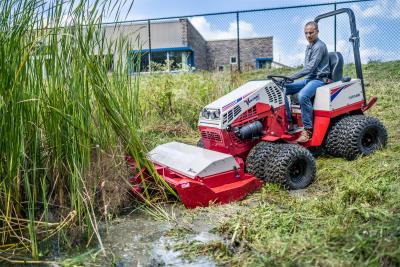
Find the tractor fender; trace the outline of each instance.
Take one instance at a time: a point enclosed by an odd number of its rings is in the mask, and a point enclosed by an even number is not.
[[[308,145],[313,146],[320,146],[322,143],[327,132],[330,123],[331,117],[315,116],[314,123],[314,129],[312,139],[310,144]]]
[[[364,112],[371,108],[376,103],[378,99],[376,96],[373,96],[367,104],[361,108],[362,112]]]
[[[262,137],[261,140],[264,141],[273,142],[278,140],[282,138],[277,136],[265,135],[267,136]]]

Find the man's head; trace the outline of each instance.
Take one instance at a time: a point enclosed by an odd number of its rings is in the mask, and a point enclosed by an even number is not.
[[[305,23],[305,25],[304,30],[306,38],[310,44],[312,44],[317,40],[319,31],[318,29],[318,25],[316,22],[312,21]]]

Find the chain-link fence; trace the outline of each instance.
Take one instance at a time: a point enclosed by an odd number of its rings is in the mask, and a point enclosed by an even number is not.
[[[173,17],[131,21],[119,25],[132,36],[139,36],[140,41],[130,49],[130,54],[140,53],[142,58],[141,71],[154,71],[160,69],[171,71],[193,69],[198,69],[214,71],[231,70],[239,70],[244,71],[254,69],[301,65],[304,60],[304,53],[307,42],[303,32],[305,23],[314,19],[318,15],[343,8],[351,8],[355,14],[357,26],[360,37],[360,51],[362,64],[372,61],[385,61],[400,60],[400,0],[359,0],[311,5],[271,8],[267,9],[195,15],[184,17]],[[352,44],[348,41],[351,35],[348,15],[343,14],[321,20],[319,24],[319,38],[327,44],[329,51],[338,51],[342,53],[345,63],[352,63],[354,60]]]

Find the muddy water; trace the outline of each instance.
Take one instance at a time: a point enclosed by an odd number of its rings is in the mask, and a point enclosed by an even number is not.
[[[179,214],[174,213],[172,220],[157,220],[144,212],[136,213],[122,219],[113,221],[111,225],[108,225],[108,230],[103,240],[106,249],[115,255],[117,266],[216,266],[210,259],[203,257],[190,261],[184,259],[179,251],[174,250],[175,245],[183,240],[169,234],[172,230],[181,229],[189,229],[189,232],[185,234],[185,242],[196,241],[207,243],[213,241],[222,241],[222,237],[209,232],[214,226],[211,220],[207,220],[205,216],[201,214],[194,215],[185,211],[181,205]]]
[[[191,254],[189,260],[178,248],[185,247],[186,243],[193,242],[199,243],[222,242],[228,245],[229,241],[225,240],[213,230],[225,221],[234,219],[236,215],[245,212],[257,202],[251,199],[229,204],[191,210],[186,209],[180,204],[165,207],[165,211],[169,214],[169,220],[162,220],[145,212],[136,212],[132,214],[105,224],[100,225],[102,241],[106,251],[106,256],[96,253],[99,248],[83,249],[75,255],[56,253],[42,264],[38,264],[34,266],[49,266],[56,267],[68,265],[74,266],[73,261],[77,262],[76,266],[116,266],[120,267],[135,266],[191,266],[195,267],[216,266],[212,259],[206,255],[195,258]],[[0,260],[0,266],[8,266],[8,264],[4,265]]]
[[[181,252],[173,248],[176,244],[195,241],[205,243],[216,241],[225,242],[222,237],[212,231],[220,223],[231,218],[235,215],[244,211],[254,204],[251,200],[205,208],[191,210],[187,210],[181,205],[165,208],[173,219],[166,221],[161,221],[143,212],[133,214],[122,219],[113,221],[112,224],[107,226],[108,231],[103,240],[106,249],[112,252],[115,256],[117,266],[216,266],[216,265],[210,258],[204,257],[199,257],[190,261],[184,258]],[[178,232],[184,228],[184,233],[179,237],[169,234],[174,230]]]

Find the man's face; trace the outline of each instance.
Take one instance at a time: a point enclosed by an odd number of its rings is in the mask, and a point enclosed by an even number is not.
[[[306,26],[304,31],[305,33],[306,38],[310,44],[313,44],[316,40],[318,37],[318,31],[313,25],[309,25],[307,26]]]

